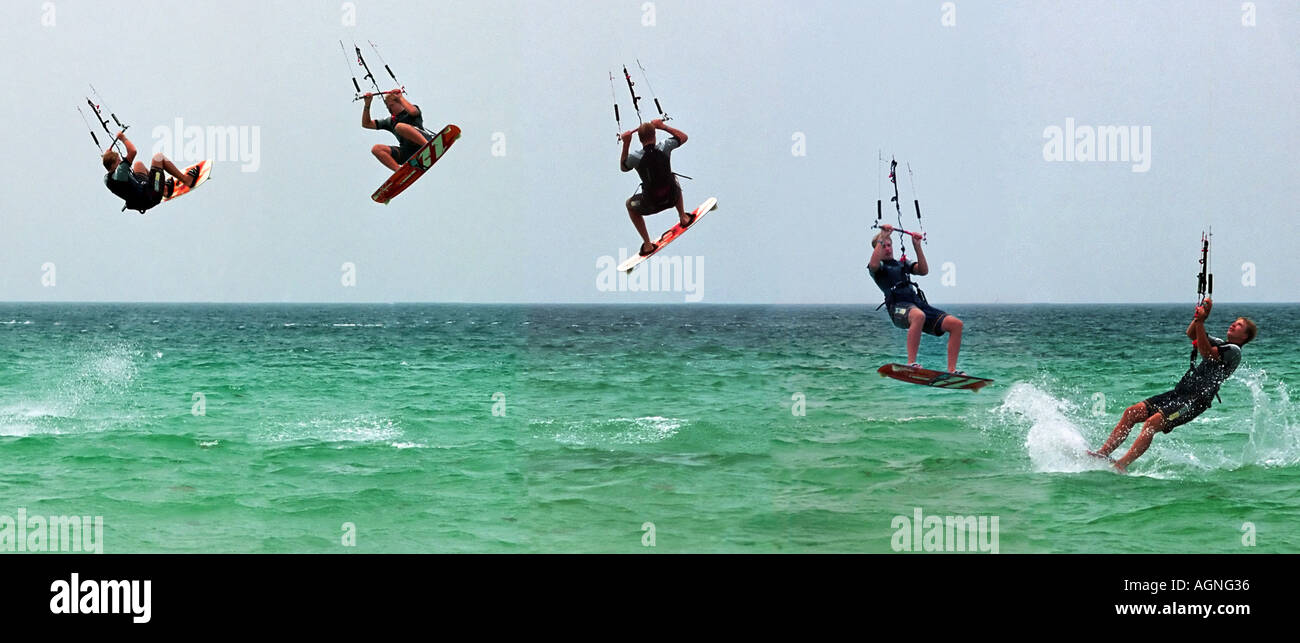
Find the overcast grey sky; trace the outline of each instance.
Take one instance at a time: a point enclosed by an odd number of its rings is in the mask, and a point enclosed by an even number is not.
[[[1214,225],[1216,298],[1226,301],[1300,301],[1298,149],[1300,145],[1300,2],[941,2],[645,0],[115,3],[34,0],[7,4],[0,29],[7,153],[1,160],[0,301],[255,301],[682,302],[682,292],[608,292],[597,289],[599,259],[639,243],[622,205],[638,181],[618,171],[608,72],[640,57],[664,106],[691,140],[673,155],[689,207],[715,195],[721,208],[662,254],[702,259],[702,302],[877,303],[881,297],[864,270],[879,184],[878,150],[913,164],[934,273],[920,281],[933,302],[1168,302],[1192,298],[1200,229]],[[167,127],[240,128],[255,156],[217,162],[209,185],[146,214],[120,213],[75,106],[83,104],[92,82],[146,156]],[[363,128],[338,39],[361,44],[371,67],[387,80],[365,41],[374,39],[432,128],[456,122],[465,134],[432,171],[387,207],[368,199],[387,174],[368,149],[392,138]],[[1046,161],[1044,131],[1076,126],[1149,128],[1149,170],[1134,172],[1134,162]],[[615,87],[627,129],[633,120],[625,84]],[[667,212],[648,219],[654,235],[673,224]],[[341,284],[343,263],[356,265],[356,286]],[[905,201],[913,192],[904,172],[900,183]],[[940,282],[945,261],[955,285]],[[197,160],[174,149],[181,166]]]

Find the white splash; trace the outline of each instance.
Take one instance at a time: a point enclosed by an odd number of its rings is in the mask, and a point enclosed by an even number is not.
[[[1278,381],[1272,387],[1276,394],[1275,399],[1269,395],[1270,379],[1265,370],[1242,370],[1233,378],[1246,386],[1252,397],[1252,415],[1250,421],[1242,427],[1248,431],[1247,442],[1243,448],[1242,463],[1266,466],[1289,466],[1300,463],[1300,422],[1295,419],[1297,409],[1292,404],[1286,382]]]
[[[1069,401],[1054,397],[1028,382],[1016,382],[1008,392],[997,412],[1013,413],[1029,420],[1031,427],[1025,439],[1024,446],[1035,470],[1041,472],[1077,472],[1109,469],[1110,465],[1104,461],[1085,454],[1090,445],[1067,413],[1075,408]]]

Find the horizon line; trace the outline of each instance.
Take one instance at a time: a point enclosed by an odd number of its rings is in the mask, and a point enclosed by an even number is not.
[[[456,301],[283,301],[262,300],[256,301],[159,301],[129,300],[100,300],[14,301],[0,300],[0,305],[25,305],[29,304],[48,305],[69,304],[138,305],[313,305],[320,306],[373,305],[377,306],[394,305],[472,305],[495,306],[742,306],[862,306],[876,307],[880,305],[867,302],[728,302],[723,303],[697,302],[527,302],[510,301],[496,302]],[[1062,302],[1040,301],[1036,302],[961,302],[944,303],[948,306],[1023,306],[1046,305],[1072,306],[1169,305],[1193,305],[1197,302],[1164,301],[1160,302]],[[1252,305],[1285,305],[1300,304],[1300,301],[1216,301],[1217,304]]]

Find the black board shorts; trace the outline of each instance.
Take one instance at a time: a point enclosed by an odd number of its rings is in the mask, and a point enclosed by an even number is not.
[[[658,213],[670,208],[675,208],[681,194],[680,184],[674,181],[674,185],[664,198],[656,200],[652,199],[639,191],[630,197],[628,201],[628,207],[631,212],[640,216],[646,216]]]
[[[399,138],[403,144],[399,146],[395,145],[389,146],[390,153],[396,162],[400,164],[404,164],[417,152],[423,149],[424,145],[418,145]],[[438,135],[422,128],[416,129],[431,142]]]
[[[389,146],[390,153],[395,161],[399,164],[404,164],[417,152],[423,148],[407,148],[396,146]]]
[[[1162,432],[1168,433],[1174,428],[1191,421],[1210,407],[1210,399],[1203,395],[1191,392],[1180,392],[1175,389],[1144,400],[1150,415],[1157,413],[1163,414],[1164,420]]]
[[[937,336],[942,336],[944,332],[942,325],[948,314],[941,310],[933,307],[926,303],[903,301],[897,301],[888,307],[891,318],[895,326],[902,329],[909,329],[909,318],[911,308],[919,308],[925,315],[925,320],[922,328],[924,332]]]
[[[161,168],[151,168],[149,174],[132,173],[132,183],[136,193],[134,197],[126,202],[127,209],[134,210],[147,210],[159,204],[164,194],[159,191],[155,191],[153,187],[155,183],[165,181],[166,177]]]

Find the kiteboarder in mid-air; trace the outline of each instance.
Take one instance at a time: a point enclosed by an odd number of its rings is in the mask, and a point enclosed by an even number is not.
[[[676,208],[680,223],[684,229],[693,223],[694,213],[688,214],[684,209],[682,190],[671,167],[671,152],[689,140],[685,133],[664,123],[662,119],[655,119],[650,122],[641,124],[637,129],[621,133],[622,149],[619,169],[624,172],[636,170],[641,179],[640,190],[626,201],[626,206],[629,216],[643,241],[639,254],[648,255],[655,250],[656,244],[650,240],[644,217],[671,208]],[[664,130],[670,137],[661,142],[656,142],[656,130]],[[633,135],[638,137],[641,149],[629,151]]]
[[[651,96],[660,117],[647,122],[642,119],[635,84],[625,64],[623,70],[639,125],[634,130],[622,131],[618,102],[615,97],[613,71],[610,72],[611,94],[621,151],[619,166],[621,172],[636,171],[641,180],[639,188],[625,203],[627,213],[642,240],[638,253],[621,261],[617,268],[620,272],[629,273],[642,263],[647,261],[693,227],[703,216],[717,207],[717,198],[710,197],[692,211],[685,211],[682,190],[676,177],[691,178],[674,172],[671,163],[671,153],[689,140],[686,133],[665,123],[670,119],[651,88]],[[676,209],[679,221],[652,242],[648,232],[645,217],[669,209]],[[670,136],[661,142],[657,142],[656,133],[660,129]],[[632,150],[632,138],[636,136],[640,146]]]
[[[903,220],[897,181],[897,161],[891,157],[888,176],[893,190],[892,202],[899,223],[898,227],[882,224],[884,198],[878,199],[876,222],[872,227],[881,230],[871,238],[872,253],[868,263],[868,271],[885,296],[884,305],[894,325],[908,331],[906,345],[908,364],[888,363],[876,370],[880,375],[910,383],[938,388],[977,392],[982,388],[993,383],[992,379],[974,377],[956,369],[964,325],[962,320],[930,305],[923,292],[908,275],[923,276],[929,274],[929,265],[922,246],[926,237],[921,222],[921,211],[913,177],[912,183],[913,201],[920,233],[902,229]],[[922,368],[917,360],[922,331],[936,336],[949,335],[947,346],[947,371]],[[902,252],[898,260],[894,259],[891,233],[900,233],[899,246]],[[908,261],[906,247],[902,244],[910,236],[918,261]]]
[[[1127,408],[1107,440],[1097,451],[1088,451],[1090,455],[1107,458],[1125,441],[1132,427],[1142,421],[1142,430],[1125,455],[1113,464],[1121,473],[1148,449],[1156,432],[1168,433],[1173,429],[1190,421],[1209,408],[1222,383],[1230,377],[1240,363],[1243,346],[1255,338],[1257,331],[1256,323],[1247,317],[1238,317],[1228,327],[1225,340],[1208,336],[1203,324],[1212,310],[1212,301],[1207,298],[1196,309],[1194,318],[1186,331],[1187,337],[1193,341],[1194,349],[1191,365],[1174,389],[1147,399]],[[1194,361],[1198,355],[1201,362]]]
[[[370,112],[374,93],[363,94],[362,128],[384,130],[392,133],[398,138],[399,146],[377,144],[372,147],[372,153],[386,167],[395,172],[415,153],[421,150],[435,134],[423,129],[423,115],[418,106],[411,104],[405,97],[403,92],[397,91],[382,92],[384,103],[391,117],[372,120]]]
[[[122,131],[114,137],[125,146],[125,159],[111,148],[103,153],[102,160],[107,173],[104,178],[105,184],[111,192],[125,201],[125,208],[143,212],[159,204],[169,193],[164,176],[164,172],[186,187],[193,187],[200,176],[200,166],[196,165],[183,172],[170,160],[161,153],[155,154],[148,169],[141,162],[135,161],[137,149]]]
[[[949,373],[964,374],[956,369],[964,323],[960,319],[930,305],[922,292],[911,280],[908,275],[926,276],[929,272],[929,267],[920,242],[923,234],[909,231],[918,260],[910,263],[904,254],[902,263],[894,259],[891,234],[896,229],[887,224],[882,224],[879,232],[871,241],[873,251],[867,267],[876,284],[884,293],[886,307],[895,326],[907,330],[907,359],[910,367],[919,368],[917,357],[922,331],[938,336],[948,333],[947,369]]]
[[[370,197],[377,203],[386,204],[407,189],[434,164],[461,135],[458,125],[449,124],[437,133],[424,129],[422,109],[407,100],[405,89],[383,58],[374,42],[370,43],[389,76],[398,87],[387,91],[382,91],[355,43],[353,48],[358,66],[365,71],[364,78],[370,82],[375,91],[363,93],[354,73],[352,81],[356,94],[353,100],[364,100],[361,126],[365,129],[384,130],[390,132],[398,139],[399,146],[377,144],[372,147],[372,153],[392,174]],[[372,120],[371,111],[373,97],[380,94],[390,117]],[[354,69],[341,40],[340,45],[350,72]]]
[[[149,169],[142,163],[136,161],[137,149],[125,135],[128,126],[122,123],[112,111],[109,115],[120,130],[114,136],[108,122],[99,104],[87,97],[86,102],[104,131],[110,137],[109,146],[101,155],[102,163],[107,172],[103,179],[106,187],[125,202],[123,209],[132,209],[143,213],[169,198],[178,196],[206,179],[211,166],[207,161],[197,164],[183,171],[161,153],[153,155]],[[90,134],[98,149],[100,145],[94,128],[85,119],[85,113],[78,110],[90,130]],[[119,153],[116,148],[119,142],[123,145],[124,153]],[[91,91],[99,98],[92,84]]]

